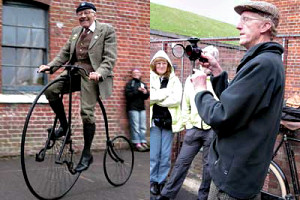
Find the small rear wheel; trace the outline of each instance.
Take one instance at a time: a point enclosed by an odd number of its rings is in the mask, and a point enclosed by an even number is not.
[[[130,177],[132,173],[134,162],[134,154],[132,146],[130,142],[126,137],[122,136],[116,136],[110,141],[109,141],[106,149],[104,155],[103,163],[105,176],[109,183],[114,186],[120,186],[126,183]]]

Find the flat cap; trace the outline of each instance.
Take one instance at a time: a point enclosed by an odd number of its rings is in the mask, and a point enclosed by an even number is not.
[[[91,9],[95,11],[96,11],[96,7],[91,3],[87,2],[83,2],[81,3],[80,3],[76,10],[76,14],[77,13],[83,10],[87,9]]]
[[[271,19],[275,25],[275,27],[277,27],[279,23],[279,12],[278,8],[274,5],[270,3],[261,1],[247,1],[234,7],[234,9],[237,13],[241,15],[244,11],[248,11],[252,12],[265,14],[269,15]]]

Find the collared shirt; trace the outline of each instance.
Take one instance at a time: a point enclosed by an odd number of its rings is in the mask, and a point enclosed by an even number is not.
[[[95,22],[96,21],[94,21],[89,28],[89,31],[88,34],[91,30],[92,34],[94,32],[96,27]]]

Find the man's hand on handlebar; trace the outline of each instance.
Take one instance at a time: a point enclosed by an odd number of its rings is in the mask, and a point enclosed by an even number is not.
[[[40,67],[39,65],[39,69],[38,72],[41,73],[41,72],[50,73],[50,66],[46,65],[41,65]]]
[[[89,77],[90,80],[99,81],[101,77],[101,74],[100,74],[96,72],[90,72]]]
[[[99,81],[101,80],[101,74],[100,74],[96,72],[90,72],[90,74],[87,73],[87,72],[83,67],[71,65],[62,65],[62,67],[73,69],[77,69],[75,68],[83,70],[85,75],[88,76],[88,77],[90,80]],[[47,65],[43,65],[39,66],[38,74],[39,73],[43,72],[46,73],[50,73],[51,71],[51,67]]]

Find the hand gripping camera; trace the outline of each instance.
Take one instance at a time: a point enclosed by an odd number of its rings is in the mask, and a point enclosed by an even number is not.
[[[207,62],[208,60],[202,57],[201,56],[201,55],[203,51],[197,46],[197,42],[200,40],[197,38],[189,38],[188,40],[190,43],[190,45],[188,45],[185,47],[181,44],[177,44],[172,48],[172,52],[174,56],[178,58],[182,58],[184,54],[191,60],[189,61],[196,61],[198,58],[200,62]]]

